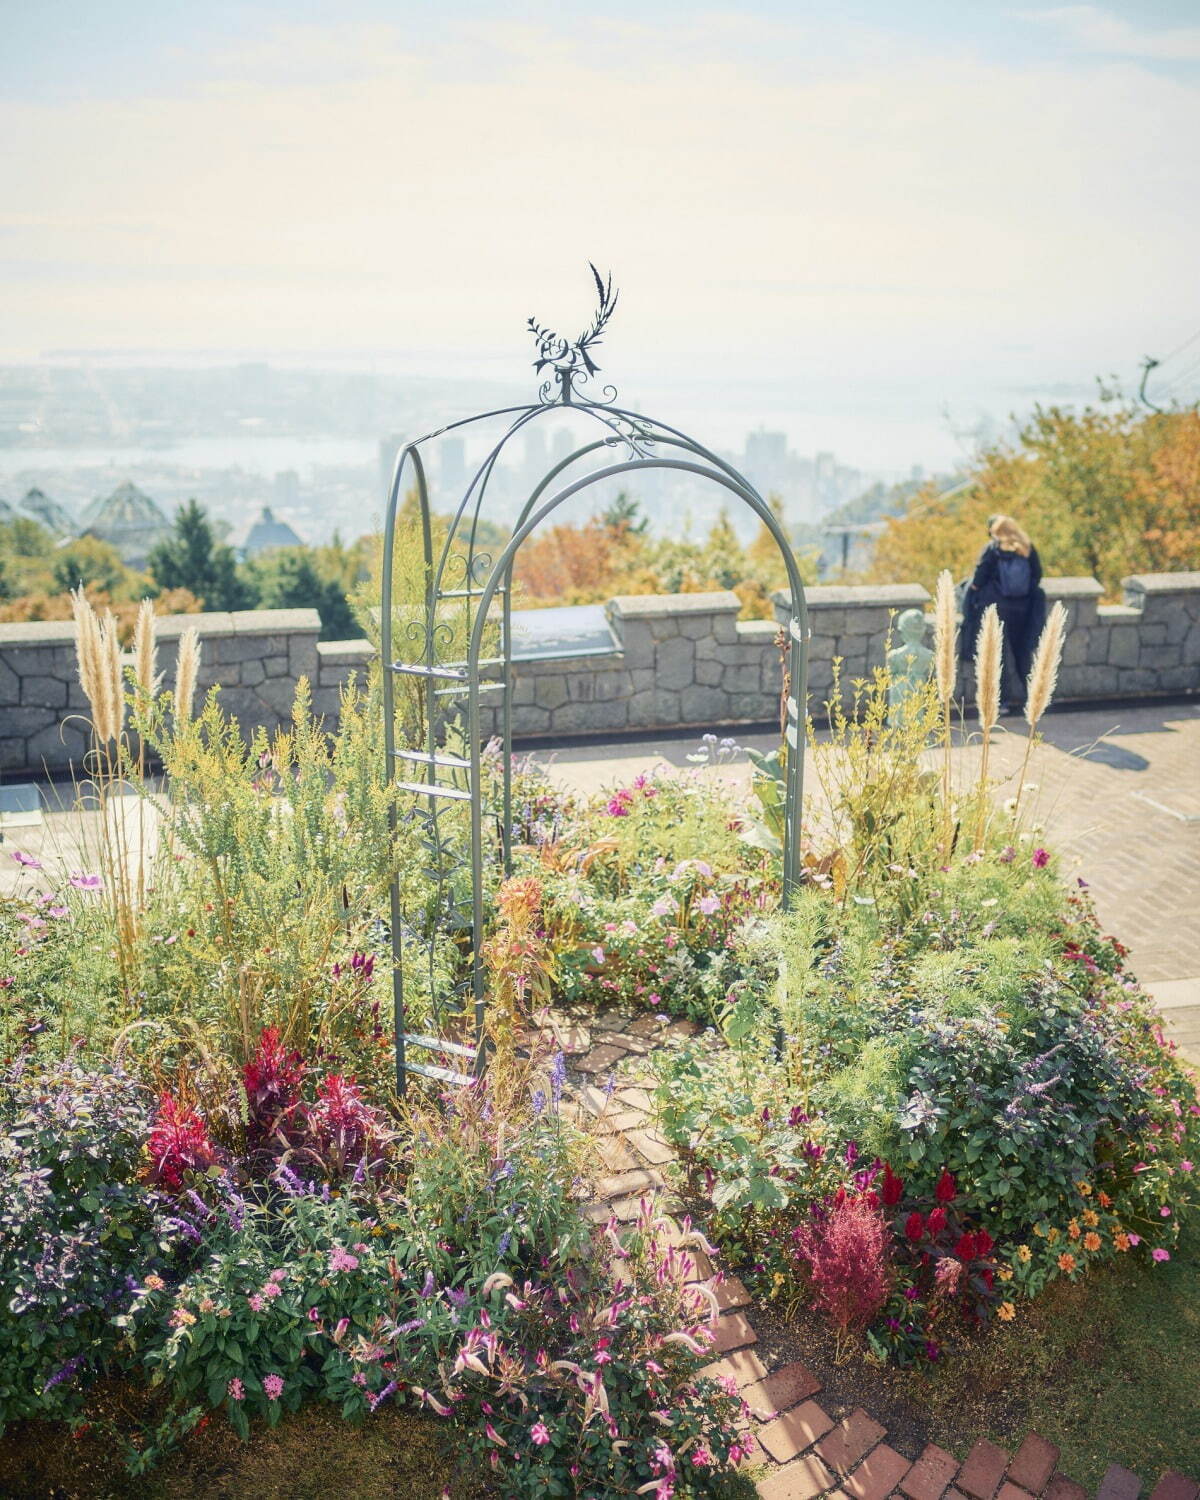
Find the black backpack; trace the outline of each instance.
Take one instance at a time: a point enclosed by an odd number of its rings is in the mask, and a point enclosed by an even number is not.
[[[1000,550],[998,554],[997,573],[999,591],[1002,598],[1011,599],[1027,598],[1032,588],[1032,566],[1029,558],[1016,551],[1011,552]]]

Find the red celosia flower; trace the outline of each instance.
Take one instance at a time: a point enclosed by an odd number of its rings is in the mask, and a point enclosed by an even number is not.
[[[339,1170],[364,1162],[369,1167],[380,1157],[383,1132],[381,1117],[363,1098],[355,1080],[334,1074],[326,1077],[319,1086],[316,1101],[308,1114],[315,1147],[327,1165]]]
[[[800,1255],[808,1262],[817,1305],[843,1330],[865,1327],[887,1301],[891,1283],[888,1228],[881,1215],[861,1200],[852,1197],[835,1206],[824,1219],[800,1226],[793,1236]]]
[[[932,1236],[940,1234],[946,1226],[946,1213],[943,1208],[939,1207],[931,1211],[928,1217],[927,1224],[928,1233]]]
[[[264,1028],[255,1054],[243,1067],[243,1080],[247,1102],[247,1143],[251,1151],[267,1149],[282,1136],[289,1145],[303,1122],[295,1117],[301,1112],[301,1088],[306,1066],[299,1052],[283,1046],[277,1028]]]
[[[961,1235],[954,1249],[954,1255],[964,1262],[969,1262],[975,1258],[976,1252],[976,1240],[974,1235],[968,1231]]]
[[[901,1201],[904,1185],[904,1181],[894,1175],[889,1165],[885,1164],[882,1191],[882,1199],[884,1204],[890,1207],[894,1207]]]
[[[925,1225],[922,1216],[919,1212],[913,1211],[907,1218],[904,1231],[907,1238],[914,1241],[919,1240],[925,1232]]]
[[[981,1229],[975,1232],[975,1251],[976,1257],[981,1258],[989,1255],[994,1246],[994,1242],[987,1230]]]
[[[176,1192],[183,1186],[184,1172],[193,1171],[201,1172],[217,1162],[217,1149],[209,1138],[204,1120],[192,1109],[179,1104],[168,1092],[161,1096],[157,1115],[147,1141],[151,1164],[150,1179]]]
[[[948,1170],[943,1170],[935,1188],[935,1198],[940,1203],[946,1204],[952,1202],[958,1194],[954,1177]]]

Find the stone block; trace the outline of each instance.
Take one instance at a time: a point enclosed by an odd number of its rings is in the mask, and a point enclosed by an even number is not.
[[[30,676],[21,678],[20,687],[20,700],[22,704],[41,707],[65,708],[68,696],[67,680],[58,677]]]
[[[1067,607],[1072,627],[1092,627],[1098,622],[1098,603],[1103,594],[1103,586],[1092,577],[1060,577],[1056,578],[1043,578],[1042,584],[1048,607],[1060,601]]]
[[[630,673],[618,670],[595,672],[593,680],[593,692],[595,701],[613,703],[628,696],[631,690]]]
[[[706,725],[718,723],[728,716],[729,710],[728,696],[720,689],[692,684],[680,691],[680,710],[683,724]]]
[[[234,616],[230,612],[210,611],[157,617],[155,624],[156,637],[161,644],[174,644],[187,629],[194,629],[204,643],[212,639],[214,645],[217,637],[230,636],[234,633]]]
[[[240,680],[243,685],[254,686],[263,681],[266,675],[263,663],[258,659],[249,659],[241,663],[240,674]]]
[[[550,710],[534,705],[523,705],[513,710],[513,735],[536,735],[546,732],[550,726]]]
[[[49,725],[56,722],[57,716],[53,708],[33,705],[22,705],[5,709],[3,728],[10,734],[23,737],[35,734]]]
[[[754,723],[770,721],[776,721],[778,716],[778,696],[759,693],[741,693],[732,695],[729,700],[729,716],[732,721]]]
[[[526,675],[522,674],[514,678],[511,694],[511,701],[514,707],[532,704],[535,700],[535,684],[533,679]]]
[[[570,701],[577,703],[590,703],[594,701],[594,676],[590,671],[583,669],[570,672],[564,676],[564,680]]]
[[[219,701],[223,710],[237,720],[244,730],[266,721],[268,717],[275,718],[264,713],[264,706],[256,694],[260,690],[236,686],[222,688]]]
[[[670,726],[679,723],[680,701],[680,692],[661,687],[633,694],[627,701],[628,716],[627,721],[630,727],[647,727]]]
[[[624,728],[625,716],[623,703],[594,702],[569,702],[552,711],[551,720],[554,731],[575,732]]]
[[[269,723],[273,719],[284,722],[290,720],[295,691],[295,684],[289,676],[270,677],[252,690],[259,701],[261,721]]]
[[[1178,666],[1159,670],[1158,675],[1159,690],[1163,692],[1200,692],[1200,663],[1191,660]]]
[[[35,768],[45,765],[50,768],[61,767],[71,762],[81,763],[88,750],[88,735],[79,725],[54,723],[41,731],[28,737],[25,744],[28,766]]]
[[[989,1500],[995,1495],[1008,1464],[1008,1454],[987,1439],[979,1439],[971,1450],[958,1476],[956,1483],[958,1489],[973,1500]]]
[[[720,662],[711,658],[698,658],[695,665],[695,680],[698,685],[709,687],[717,687],[721,682],[724,668]]]
[[[271,654],[264,657],[262,662],[265,674],[270,679],[290,677],[288,657],[285,652],[280,654]]]
[[[681,633],[679,620],[672,616],[665,615],[651,618],[648,622],[652,639],[657,642],[679,636]],[[706,629],[703,634],[710,634]]]
[[[55,677],[64,675],[66,670],[74,671],[75,663],[73,649],[70,654],[70,665],[65,669],[57,661],[58,652],[53,646],[31,646],[0,648],[2,659],[10,671],[19,677],[36,676],[46,676]],[[9,630],[14,627],[1,627]]]
[[[0,659],[0,704],[15,704],[19,701],[20,691],[20,677],[8,664],[5,660]]]
[[[1097,628],[1092,628],[1086,632],[1087,642],[1086,663],[1090,665],[1097,665],[1106,663],[1108,659],[1109,643],[1109,631]],[[1067,639],[1069,640],[1074,631],[1068,633]]]
[[[1120,667],[1134,667],[1138,665],[1139,649],[1138,633],[1135,626],[1113,626],[1109,633],[1109,640],[1107,658],[1109,664]]]
[[[259,635],[241,634],[221,637],[213,641],[202,641],[202,655],[221,663],[238,663],[251,659],[264,660],[268,657],[283,658],[285,662],[288,648],[288,638],[282,635]]]
[[[1143,648],[1137,661],[1138,667],[1160,670],[1182,665],[1182,650],[1180,646],[1163,645],[1165,646],[1147,646]]]
[[[1158,673],[1147,669],[1121,669],[1118,676],[1117,690],[1122,695],[1128,695],[1152,693],[1160,690],[1160,677]]]
[[[25,738],[7,737],[0,740],[0,770],[15,770],[24,769],[26,764]]]
[[[1064,640],[1062,660],[1064,666],[1085,664],[1087,659],[1088,643],[1091,632],[1080,630],[1068,631]]]
[[[856,1466],[865,1454],[886,1436],[886,1430],[859,1407],[840,1422],[817,1445],[816,1451],[829,1466],[840,1474],[846,1474]]]
[[[288,649],[288,671],[295,680],[302,676],[307,676],[311,682],[317,678],[320,660],[317,650],[317,641],[315,637],[297,635],[289,638]]]
[[[73,620],[48,621],[0,622],[0,652],[7,656],[10,650],[31,647],[50,647],[61,646],[73,648],[75,639],[75,628]]]
[[[569,701],[570,696],[565,677],[559,673],[553,676],[540,677],[536,680],[535,691],[535,701],[539,707],[553,711]]]
[[[661,642],[657,645],[655,655],[655,668],[658,681],[662,687],[671,690],[679,690],[694,683],[695,658],[693,642],[683,637],[676,637]]]

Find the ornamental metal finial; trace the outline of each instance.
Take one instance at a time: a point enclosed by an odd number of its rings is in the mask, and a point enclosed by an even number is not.
[[[538,357],[533,366],[539,374],[548,366],[552,366],[559,390],[555,395],[553,384],[549,380],[543,385],[541,393],[543,401],[550,402],[560,399],[566,404],[571,404],[574,383],[588,381],[600,368],[593,359],[590,351],[601,342],[604,330],[616,306],[619,294],[613,290],[611,272],[605,281],[594,264],[589,262],[598,297],[598,308],[590,326],[574,341],[567,340],[539,324],[534,316],[529,318],[528,327],[537,342]]]

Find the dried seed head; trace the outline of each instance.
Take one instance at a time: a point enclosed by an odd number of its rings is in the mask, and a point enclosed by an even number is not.
[[[122,731],[125,708],[124,684],[118,622],[107,610],[100,628],[104,651],[104,659],[102,677],[105,708],[105,726],[101,738],[108,740],[118,739]]]
[[[939,697],[946,703],[954,693],[956,671],[956,603],[953,579],[949,570],[942,570],[937,581],[935,611],[935,662]]]
[[[76,629],[77,668],[80,682],[91,709],[93,730],[100,737],[100,721],[103,711],[103,698],[102,679],[104,655],[99,622],[81,587],[71,592],[72,606]]]
[[[1057,601],[1051,610],[1039,640],[1028,682],[1028,690],[1025,714],[1031,728],[1035,727],[1051,702],[1055,690],[1067,623],[1067,610],[1061,601]]]
[[[135,678],[140,692],[148,698],[153,698],[158,688],[158,681],[156,673],[156,641],[155,618],[152,602],[145,598],[140,605],[136,621],[134,647]]]
[[[987,607],[983,614],[975,658],[977,707],[981,726],[986,734],[994,728],[999,718],[1003,640],[1003,627],[996,605],[992,604]]]
[[[175,716],[178,724],[191,718],[193,701],[200,660],[200,649],[198,635],[194,627],[189,627],[180,636],[177,660],[175,698]]]

